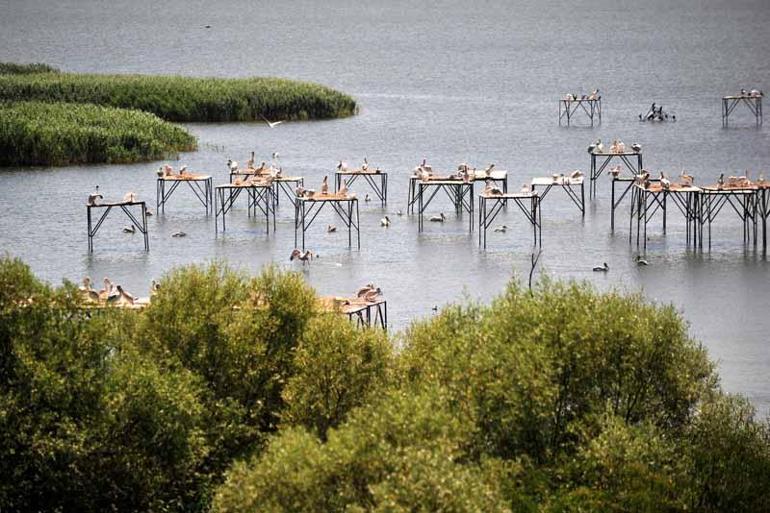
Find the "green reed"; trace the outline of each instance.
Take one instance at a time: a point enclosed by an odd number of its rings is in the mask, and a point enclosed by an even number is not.
[[[0,102],[0,166],[33,165],[63,165],[87,163],[126,163],[167,158],[181,151],[190,151],[196,149],[196,140],[184,128],[165,121],[152,114],[139,111],[85,104],[33,102]]]
[[[26,74],[49,73],[59,73],[58,69],[46,64],[40,63],[35,63],[23,64],[7,62],[0,62],[0,75],[11,74],[9,75]]]
[[[272,121],[285,120],[326,119],[354,115],[357,103],[351,97],[327,87],[312,83],[273,78],[243,78],[239,79],[195,78],[176,76],[119,75],[56,73],[32,74],[0,75],[0,100],[89,103],[114,107],[136,109],[152,113],[168,121],[186,122],[259,121],[264,117]]]

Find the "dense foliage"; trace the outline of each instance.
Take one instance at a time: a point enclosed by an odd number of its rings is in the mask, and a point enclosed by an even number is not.
[[[179,122],[262,121],[262,117],[272,120],[291,120],[322,119],[349,116],[355,112],[356,104],[352,98],[334,90],[317,84],[274,78],[245,78],[241,79],[197,78],[174,76],[83,74],[62,73],[0,75],[0,101],[30,101],[88,103],[120,108],[140,110],[154,114],[165,120]]]
[[[90,163],[120,163],[162,159],[182,151],[189,151],[196,148],[196,139],[182,127],[166,122],[154,115],[138,111],[82,104],[33,102],[0,102],[0,166],[33,165],[60,165]]]
[[[0,62],[0,75],[13,74],[28,74],[51,73],[58,73],[59,70],[49,65],[41,63],[35,63],[23,64],[7,62]]]
[[[84,309],[74,285],[53,288],[38,281],[20,261],[0,259],[0,507],[3,511],[90,512],[102,511],[329,512],[724,512],[770,512],[770,425],[755,419],[750,403],[721,392],[713,367],[674,309],[650,304],[637,295],[599,293],[584,285],[543,282],[532,293],[514,283],[488,306],[470,304],[448,308],[432,319],[416,323],[395,342],[379,331],[355,329],[344,317],[323,312],[301,276],[268,268],[252,279],[219,265],[181,268],[166,276],[147,310]]]

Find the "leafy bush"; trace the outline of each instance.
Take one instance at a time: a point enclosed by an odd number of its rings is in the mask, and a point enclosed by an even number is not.
[[[77,74],[65,73],[0,75],[0,100],[87,103],[149,112],[169,121],[186,122],[261,121],[263,116],[271,120],[285,120],[323,119],[349,116],[355,113],[356,103],[352,98],[334,90],[317,84],[274,78],[245,78],[241,79],[195,78],[175,76]]]
[[[196,148],[196,139],[183,128],[164,121],[153,115],[137,111],[80,104],[29,102],[0,102],[0,166],[35,165],[61,165],[105,162],[110,163],[143,161],[163,158],[181,151],[190,151]]]

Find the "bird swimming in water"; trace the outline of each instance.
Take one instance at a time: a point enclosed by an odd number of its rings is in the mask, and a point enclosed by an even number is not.
[[[329,224],[328,226],[327,224],[327,230],[326,228],[327,233],[333,233],[337,231],[337,227],[333,225]]]
[[[442,212],[437,216],[433,216],[428,219],[432,222],[439,222],[443,223],[446,219],[446,217],[444,213]]]
[[[597,266],[593,267],[593,271],[596,272],[605,272],[609,271],[609,266],[605,261],[601,266]]]
[[[371,200],[371,199],[368,193],[366,193],[364,199],[365,202],[370,202]]]
[[[398,210],[396,213],[397,216],[403,216],[403,212],[402,210]]]
[[[303,254],[299,249],[294,249],[290,256],[290,261],[297,260],[301,261],[303,266],[308,265],[313,258],[313,254],[310,250],[306,250]]]
[[[494,231],[495,232],[505,233],[507,231],[507,227],[506,225],[502,225],[495,228]]]
[[[125,226],[122,231],[124,232],[122,233],[127,233],[134,234],[136,230],[136,228],[133,224],[131,225]]]
[[[382,227],[389,227],[391,223],[391,222],[388,216],[387,215],[381,219],[380,222]]]
[[[181,231],[179,231],[172,233],[171,237],[178,238],[185,237],[187,234],[185,232]]]
[[[151,209],[147,208],[145,210],[145,214],[148,218],[149,217],[153,216],[153,213]]]
[[[645,266],[649,265],[648,261],[641,256],[643,255],[637,255],[636,260],[637,265],[640,266]]]

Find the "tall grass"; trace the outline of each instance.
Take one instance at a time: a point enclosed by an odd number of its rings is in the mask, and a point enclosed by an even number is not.
[[[355,113],[356,103],[351,97],[327,87],[312,83],[273,78],[246,78],[240,79],[194,78],[173,76],[77,74],[63,73],[0,75],[0,100],[90,103],[114,107],[137,109],[152,113],[166,120],[179,122],[212,121],[259,121],[263,116],[271,120],[299,120],[344,117]]]
[[[0,102],[0,166],[31,165],[62,165],[86,163],[122,163],[161,159],[182,151],[190,151],[196,148],[196,139],[182,127],[166,122],[151,114],[138,111],[84,104],[31,102]]]
[[[0,75],[11,74],[11,75],[24,74],[49,73],[59,73],[58,69],[46,64],[40,63],[21,64],[6,62],[0,62]]]

